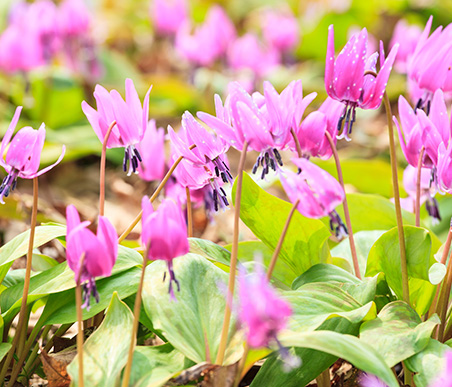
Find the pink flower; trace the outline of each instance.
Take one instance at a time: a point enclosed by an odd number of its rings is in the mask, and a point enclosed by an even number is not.
[[[214,170],[217,177],[221,177],[225,183],[233,181],[232,176],[229,171],[229,168],[225,160],[225,153],[229,147],[221,138],[210,133],[200,124],[196,120],[192,114],[187,111],[182,115],[182,128],[177,135],[170,125],[168,128],[168,132],[174,151],[178,156],[182,156],[198,167],[202,167],[206,166],[210,169]],[[195,143],[195,148],[190,150],[189,147]]]
[[[116,123],[109,137],[106,148],[125,147],[125,152],[123,167],[124,171],[128,171],[129,176],[132,172],[137,173],[138,164],[142,159],[140,154],[135,146],[141,141],[148,124],[149,102],[149,96],[152,86],[148,90],[142,106],[136,90],[131,79],[126,79],[125,85],[126,89],[126,97],[125,101],[116,90],[108,91],[100,85],[96,85],[94,95],[97,105],[97,111],[84,101],[82,103],[82,109],[100,141],[103,142],[106,134],[110,125],[116,120]]]
[[[432,23],[432,17],[430,17],[423,32],[418,40],[415,50],[408,65],[408,76],[412,81],[417,83],[418,87],[424,91],[423,96],[417,101],[416,108],[425,108],[428,115],[429,112],[429,104],[435,91],[439,89],[446,91],[452,91],[452,75],[450,69],[452,62],[452,25],[447,26],[444,30],[442,26],[439,27],[429,36]]]
[[[448,350],[444,355],[445,359],[444,369],[441,375],[437,376],[439,377],[428,387],[452,387],[452,351]]]
[[[360,376],[359,381],[359,386],[364,387],[388,387],[385,383],[380,380],[377,376],[370,374],[364,373]]]
[[[209,66],[226,53],[226,50],[230,42],[234,39],[236,34],[234,25],[228,17],[224,10],[217,5],[210,8],[203,24],[196,28],[193,34],[191,34],[191,27],[189,23],[184,23],[178,31],[176,37],[176,49],[180,55],[189,61],[197,65],[204,66]]]
[[[187,254],[189,250],[189,246],[187,236],[187,227],[181,210],[173,200],[166,199],[162,202],[157,211],[155,211],[147,196],[142,199],[142,208],[143,212],[142,221],[142,234],[141,236],[142,242],[146,247],[147,255],[148,259],[167,261],[170,277],[169,292],[172,298],[174,298],[174,293],[172,287],[174,281],[179,291],[180,286],[175,276],[172,262],[174,258]]]
[[[265,47],[258,39],[256,35],[248,33],[230,43],[228,51],[228,62],[232,69],[236,70],[247,69],[255,73],[258,77],[262,77],[269,73],[273,68],[280,64],[281,60],[279,51],[272,47]]]
[[[298,174],[288,171],[284,172],[286,176],[281,176],[281,182],[287,195],[292,203],[299,201],[297,208],[302,215],[311,218],[320,218],[326,216],[330,216],[330,228],[335,231],[336,237],[341,238],[348,234],[346,227],[335,210],[336,207],[342,203],[345,197],[344,191],[339,183],[335,178],[319,167],[304,158],[291,159],[297,167],[302,171]]]
[[[353,36],[335,59],[334,38],[334,30],[332,24],[329,28],[328,41],[325,70],[325,84],[326,90],[329,96],[345,104],[345,108],[338,125],[339,129],[342,125],[342,123],[345,119],[345,124],[344,129],[339,138],[345,138],[350,141],[349,136],[352,130],[352,126],[355,120],[355,110],[357,106],[364,109],[375,109],[379,107],[381,103],[396,54],[397,54],[398,45],[394,46],[387,58],[382,64],[381,69],[376,78],[371,75],[364,75],[366,70],[376,71],[376,64],[378,56],[377,52],[369,56],[367,51],[368,35],[365,28],[358,34]],[[384,61],[384,56],[381,52],[380,62]]]
[[[438,151],[437,176],[439,188],[445,192],[452,193],[452,144],[446,147],[445,143],[440,143]]]
[[[164,35],[175,35],[179,28],[187,19],[188,14],[187,5],[185,0],[154,0],[151,6],[150,12],[157,32]]]
[[[395,44],[399,43],[399,48],[398,52],[397,57],[394,64],[396,70],[401,73],[406,73],[407,71],[408,64],[415,50],[417,44],[422,34],[422,30],[419,26],[415,25],[409,25],[404,19],[400,19],[396,25],[390,43],[389,47],[392,48]]]
[[[147,181],[160,180],[164,177],[165,171],[165,151],[164,147],[165,135],[163,127],[158,129],[157,130],[155,120],[150,120],[147,128],[140,143],[137,144],[136,148],[143,159],[138,167],[138,172],[141,178]]]
[[[83,0],[65,0],[59,5],[58,24],[60,32],[64,37],[83,37],[89,32],[91,23],[91,16],[89,11],[85,5]]]
[[[299,42],[300,32],[298,22],[297,20],[289,9],[281,12],[270,10],[264,13],[261,20],[263,35],[267,42],[273,47],[282,52],[286,52],[295,49]]]
[[[246,338],[248,345],[252,348],[256,348],[267,347],[272,341],[278,343],[277,338],[278,332],[286,327],[288,319],[292,314],[292,310],[290,304],[281,298],[271,286],[266,278],[265,274],[259,265],[252,275],[246,275],[246,271],[242,268],[240,272],[238,294],[240,306],[239,307],[239,319],[245,328],[246,332]]]
[[[118,250],[118,237],[114,228],[105,216],[99,216],[98,223],[97,236],[87,228],[91,223],[87,221],[81,222],[80,217],[74,205],[69,205],[66,210],[67,226],[67,245],[66,250],[68,266],[74,271],[76,280],[80,274],[80,282],[88,282],[83,286],[84,294],[84,306],[89,310],[91,293],[99,303],[99,296],[96,289],[95,281],[95,277],[104,276],[109,276],[116,261]],[[83,254],[84,256],[83,264],[80,268],[80,264]]]
[[[330,134],[335,144],[336,138],[338,122],[343,110],[343,104],[328,97],[317,111],[311,112],[295,130],[299,141],[303,156],[307,158],[311,157],[318,157],[323,159],[327,159],[331,157],[332,151],[329,143],[325,135],[326,131]],[[295,142],[292,140],[289,145],[295,153],[296,149]]]
[[[4,204],[3,197],[8,197],[9,193],[15,189],[18,177],[28,179],[32,179],[41,175],[50,170],[62,160],[65,152],[65,147],[63,144],[62,152],[57,161],[53,164],[45,168],[38,172],[41,154],[44,144],[46,131],[43,123],[37,131],[30,127],[24,127],[18,131],[12,140],[11,139],[19,119],[22,107],[18,107],[1,143],[0,150],[0,165],[5,169],[8,174],[4,179],[0,187],[0,203]],[[3,155],[9,143],[9,147],[4,161]]]
[[[442,90],[438,90],[435,94],[431,106],[431,113],[428,118],[423,110],[418,109],[414,111],[402,95],[399,98],[399,114],[401,126],[394,117],[394,121],[397,127],[402,150],[409,164],[417,168],[420,151],[423,145],[425,149],[422,167],[432,168],[437,162],[437,156],[439,144],[443,142],[447,145],[450,140],[450,127],[449,120]]]

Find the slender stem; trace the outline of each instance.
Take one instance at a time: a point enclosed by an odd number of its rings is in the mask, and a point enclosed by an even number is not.
[[[272,256],[267,272],[267,280],[270,280],[275,266],[280,252],[287,232],[293,215],[300,201],[299,198],[293,205],[286,220],[283,230],[281,234],[277,245]]]
[[[408,368],[405,363],[406,362],[402,362],[402,364],[404,372],[404,382],[406,386],[415,386],[413,379],[413,374]]]
[[[239,230],[241,195],[243,178],[243,172],[248,144],[245,140],[245,144],[244,142],[238,169],[235,199],[234,218],[234,222],[233,239],[231,253],[230,269],[228,285],[227,299],[221,336],[216,360],[216,364],[222,365],[224,359],[227,343],[231,313],[231,305],[233,298],[234,291],[238,251]]]
[[[83,268],[83,264],[85,259],[85,253],[82,253],[79,264],[79,271],[76,278],[76,287],[75,291],[76,301],[76,306],[77,322],[78,330],[76,342],[77,342],[77,351],[79,367],[78,372],[78,377],[79,381],[78,386],[80,387],[84,387],[83,356],[84,331],[83,326],[82,300],[81,276]]]
[[[420,204],[421,182],[422,162],[425,149],[424,145],[422,147],[419,156],[418,164],[417,169],[416,190],[415,212],[416,221],[415,225],[417,226],[415,227],[420,227]]]
[[[188,236],[189,238],[193,237],[193,220],[192,205],[191,200],[190,191],[189,187],[186,187],[187,210],[188,230]]]
[[[452,285],[452,259],[450,259],[447,266],[447,270],[446,275],[441,288],[438,302],[437,309],[439,316],[441,320],[441,324],[438,331],[438,340],[442,341],[443,337],[444,329],[446,325],[446,319],[447,309],[449,301],[449,297]]]
[[[102,216],[104,215],[105,193],[105,175],[106,159],[106,155],[107,143],[113,128],[116,124],[115,119],[110,125],[107,131],[103,141],[102,148],[100,168],[100,176],[99,211],[99,215]]]
[[[399,187],[398,183],[397,160],[393,127],[392,122],[392,113],[389,99],[386,90],[383,97],[386,113],[388,126],[388,130],[390,146],[390,156],[391,164],[395,206],[399,243],[401,263],[402,282],[403,300],[409,304],[410,304],[409,295],[409,289],[407,265],[405,243],[402,213],[401,209]],[[376,78],[377,74],[373,71],[368,70],[363,75],[372,75]]]
[[[299,140],[293,128],[291,129],[291,133],[295,143],[298,156],[299,157],[301,158],[302,156],[302,152]]]
[[[134,318],[130,346],[129,345],[128,359],[125,370],[122,383],[122,387],[128,387],[130,378],[134,349],[135,349],[136,339],[138,329],[140,313],[141,308],[142,292],[144,281],[146,266],[148,258],[148,250],[146,249],[144,253],[143,259],[143,263],[140,281],[135,300],[134,309]]]
[[[244,375],[243,374],[245,370],[246,362],[249,352],[250,348],[248,344],[246,342],[243,354],[238,364],[237,371],[235,378],[233,387],[238,387],[239,384]]]
[[[174,171],[179,163],[183,160],[183,156],[181,156],[177,159],[176,159],[172,166],[167,173],[151,197],[150,200],[151,203],[156,199],[161,191],[164,187]],[[134,228],[140,221],[142,216],[142,211],[141,211],[134,220],[129,226],[121,235],[118,239],[118,243],[121,243],[130,233]],[[197,146],[194,144],[189,147],[190,150],[195,148]]]
[[[349,210],[347,199],[345,192],[345,187],[339,156],[335,145],[330,133],[326,131],[325,135],[329,143],[334,157],[339,181],[344,191],[344,198],[343,205],[344,213],[349,239],[350,248],[352,257],[355,274],[358,279],[361,279],[361,275],[359,265],[354,238]]]
[[[13,339],[12,346],[9,351],[2,369],[0,373],[0,384],[2,384],[16,349],[17,344],[18,344],[23,325],[26,323],[27,305],[27,301],[30,283],[32,260],[32,256],[36,224],[38,201],[38,179],[36,176],[33,180],[33,205],[32,210],[30,232],[28,249],[24,285],[18,323],[16,329],[16,333]],[[19,363],[19,369],[21,366]]]

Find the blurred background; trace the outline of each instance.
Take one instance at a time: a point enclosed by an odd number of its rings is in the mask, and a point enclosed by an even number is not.
[[[416,42],[429,17],[433,14],[433,27],[450,24],[452,12],[452,1],[354,0],[291,1],[235,0],[216,2],[205,0],[172,0],[151,2],[147,0],[91,0],[33,1],[0,0],[0,136],[5,133],[16,106],[24,106],[19,127],[29,125],[35,128],[45,121],[47,131],[46,144],[41,158],[42,166],[54,162],[65,143],[67,151],[62,164],[40,179],[40,221],[64,222],[64,209],[69,202],[75,204],[87,219],[94,219],[97,213],[100,143],[81,109],[83,99],[95,107],[93,93],[96,83],[124,94],[124,80],[131,77],[142,99],[151,84],[150,117],[156,120],[157,127],[179,126],[182,112],[214,111],[213,94],[224,95],[231,80],[239,80],[249,91],[262,90],[262,80],[269,80],[280,91],[292,80],[302,79],[304,95],[316,91],[319,95],[307,111],[316,109],[326,97],[323,78],[328,26],[334,23],[336,51],[340,50],[351,36],[365,26],[369,33],[369,51],[377,49],[381,39],[388,53],[396,24],[401,20],[414,27],[411,43]],[[378,193],[390,199],[392,192],[385,115],[378,111],[359,111],[352,142],[339,145],[348,192]],[[158,182],[142,180],[138,174],[127,178],[121,169],[123,149],[112,149],[108,151],[106,212],[119,231],[123,230],[139,211],[142,195],[150,193]],[[25,228],[28,221],[31,201],[29,181],[20,181],[17,189],[0,209],[0,245]],[[230,224],[217,215],[212,226],[201,208],[195,211],[196,235],[222,242],[229,242]],[[451,200],[440,196],[441,223],[433,226],[424,209],[422,214],[425,224],[442,236],[447,229],[452,212]],[[399,94],[406,94],[406,76],[403,63],[393,71],[388,87],[391,100],[395,103]],[[334,175],[335,169],[332,160],[318,163]],[[405,161],[399,149],[400,177],[401,181]],[[230,150],[230,160],[235,174],[236,152]],[[282,195],[276,184],[272,192]]]

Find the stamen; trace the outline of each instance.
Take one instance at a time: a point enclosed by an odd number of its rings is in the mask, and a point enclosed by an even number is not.
[[[123,161],[123,171],[126,172],[127,172],[127,168],[130,156],[128,147],[125,148],[125,153]]]
[[[133,147],[133,151],[137,158],[138,158],[139,162],[142,162],[142,158],[138,150],[133,146],[131,147]]]

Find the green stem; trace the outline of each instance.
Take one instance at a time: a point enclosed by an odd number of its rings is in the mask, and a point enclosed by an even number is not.
[[[148,249],[145,249],[143,260],[142,270],[139,284],[135,300],[134,309],[134,318],[130,346],[129,345],[128,359],[124,373],[122,384],[122,387],[128,387],[130,378],[134,351],[136,343],[136,338],[138,330],[139,320],[141,307],[142,293],[146,268],[147,261]]]
[[[188,230],[188,236],[189,238],[193,237],[193,220],[192,205],[191,200],[190,191],[189,187],[186,187],[187,210]]]
[[[244,143],[238,168],[236,192],[235,197],[234,220],[233,240],[232,245],[229,277],[228,286],[227,298],[223,324],[218,351],[216,360],[216,364],[222,365],[224,360],[227,343],[229,328],[231,313],[231,306],[233,298],[235,283],[238,250],[239,230],[240,212],[241,196],[243,177],[243,173],[248,143]]]
[[[4,379],[14,354],[21,335],[23,326],[26,322],[27,306],[27,301],[30,283],[32,260],[32,256],[36,224],[38,201],[38,179],[36,176],[33,180],[33,203],[31,221],[29,241],[26,266],[25,278],[18,323],[16,329],[16,334],[13,339],[12,346],[7,356],[0,374],[0,384],[4,384]],[[18,364],[19,369],[22,364]],[[14,386],[10,382],[9,385]]]
[[[243,354],[238,364],[237,370],[235,378],[233,387],[238,387],[239,384],[244,375],[243,375],[245,370],[246,362],[249,352],[250,348],[248,344],[246,342]]]
[[[280,252],[287,232],[292,218],[295,211],[300,201],[301,200],[296,200],[291,209],[287,218],[281,234],[277,245],[272,256],[267,272],[267,280],[271,281],[270,280]]]
[[[417,168],[416,190],[415,211],[415,222],[416,227],[420,227],[420,206],[421,186],[421,180],[422,164],[423,156],[425,151],[425,147],[423,145],[422,147],[419,156]]]
[[[173,164],[157,188],[154,192],[150,199],[151,203],[156,199],[161,191],[164,187],[174,171],[179,163],[183,160],[183,156],[180,156]],[[121,243],[130,233],[134,228],[140,221],[142,216],[142,211],[141,211],[134,220],[129,226],[121,235],[118,239],[118,243]],[[190,150],[195,148],[197,146],[194,144],[189,147]]]
[[[349,237],[349,242],[352,258],[355,274],[358,279],[361,279],[361,275],[359,265],[355,244],[348,204],[347,199],[345,192],[345,185],[344,181],[338,153],[335,145],[330,133],[326,131],[325,135],[330,145],[335,162],[339,181],[344,191],[344,199],[343,203],[344,215],[346,223],[348,233]]]
[[[116,124],[116,121],[113,121],[110,125],[106,133],[105,137],[103,141],[102,148],[100,168],[100,180],[99,203],[99,215],[102,216],[104,215],[105,197],[105,179],[106,159],[106,155],[107,143],[113,128]]]
[[[331,387],[331,382],[329,368],[328,368],[322,372],[316,379],[318,387]]]
[[[77,281],[76,290],[75,288],[76,298],[77,320],[78,331],[77,336],[77,346],[78,366],[79,364],[78,373],[78,387],[84,387],[83,356],[84,331],[83,328],[82,305],[82,291],[80,281]]]

